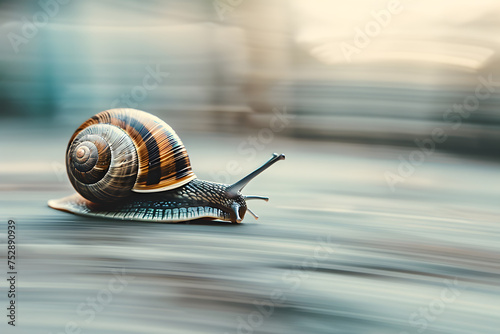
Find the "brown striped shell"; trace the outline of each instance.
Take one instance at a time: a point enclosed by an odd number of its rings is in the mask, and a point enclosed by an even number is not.
[[[173,129],[166,123],[157,117],[145,112],[133,109],[111,109],[100,113],[92,117],[81,125],[72,136],[68,145],[66,156],[66,164],[69,177],[75,189],[84,197],[93,202],[107,202],[128,196],[133,192],[155,192],[179,188],[197,177],[192,170],[188,155],[182,142]]]

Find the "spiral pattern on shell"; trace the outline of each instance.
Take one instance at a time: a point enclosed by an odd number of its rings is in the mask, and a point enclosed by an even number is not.
[[[173,129],[166,123],[157,117],[135,109],[113,109],[99,113],[82,124],[73,135],[68,145],[66,156],[66,164],[69,177],[75,189],[84,197],[93,202],[109,202],[129,196],[132,191],[139,192],[155,192],[173,189],[177,188],[196,178],[192,171],[188,155],[182,142]]]

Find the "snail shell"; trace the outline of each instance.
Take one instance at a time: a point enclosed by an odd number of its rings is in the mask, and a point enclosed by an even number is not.
[[[169,125],[157,117],[142,111],[131,109],[112,109],[97,114],[82,124],[71,137],[66,152],[66,164],[68,176],[77,193],[61,199],[48,201],[49,206],[55,209],[86,216],[145,221],[175,222],[203,218],[241,222],[247,210],[256,218],[255,214],[247,208],[246,200],[253,199],[269,200],[265,196],[242,196],[241,191],[249,181],[276,162],[285,159],[284,155],[275,155],[263,165],[234,184],[228,185],[198,179],[192,170],[188,154],[181,140]]]
[[[166,123],[157,117],[145,112],[133,109],[113,109],[99,113],[82,124],[72,136],[68,145],[66,157],[67,172],[74,187],[82,196],[93,202],[111,202],[121,198],[130,196],[131,192],[158,192],[178,188],[196,178],[191,168],[189,157],[181,140],[172,128]]]

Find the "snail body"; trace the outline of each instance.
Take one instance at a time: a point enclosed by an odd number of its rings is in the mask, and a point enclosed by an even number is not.
[[[111,109],[95,115],[81,125],[71,137],[66,152],[66,167],[69,178],[77,193],[61,199],[48,201],[49,206],[56,209],[80,215],[128,220],[166,222],[177,222],[203,218],[235,222],[241,222],[247,210],[257,218],[247,207],[246,200],[253,199],[269,200],[265,196],[243,196],[240,191],[252,179],[277,161],[284,159],[284,155],[273,154],[272,158],[263,165],[236,183],[228,185],[198,179],[192,170],[188,154],[181,140],[169,125],[157,117],[142,111],[131,109]]]

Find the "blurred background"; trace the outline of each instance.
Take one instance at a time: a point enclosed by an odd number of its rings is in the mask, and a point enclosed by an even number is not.
[[[441,2],[437,4],[430,1],[353,1],[347,4],[329,0],[293,1],[278,0],[268,1],[223,0],[211,1],[155,1],[144,4],[134,1],[69,1],[61,3],[47,0],[40,2],[3,1],[1,15],[1,55],[0,98],[3,117],[33,117],[45,122],[75,125],[98,111],[115,107],[132,107],[146,110],[168,118],[179,129],[195,131],[238,131],[249,126],[261,127],[274,108],[285,106],[295,117],[281,134],[296,137],[319,137],[327,139],[413,145],[414,138],[428,135],[431,129],[444,123],[443,115],[450,108],[474,92],[480,77],[500,77],[498,21],[499,7],[495,0]],[[492,155],[498,154],[499,94],[493,94],[479,104],[471,115],[462,119],[463,123],[440,148]],[[148,80],[151,70],[158,75]],[[191,122],[194,115],[199,122]]]
[[[68,0],[2,1],[0,7],[0,215],[6,226],[0,232],[1,241],[7,241],[7,219],[14,219],[19,225],[19,326],[14,329],[1,322],[8,333],[65,332],[70,321],[87,333],[496,333],[500,323],[499,262],[500,132],[500,5],[497,0],[386,0],[306,0],[74,1]],[[64,156],[67,142],[78,125],[100,111],[120,107],[141,109],[161,117],[177,131],[187,148],[195,173],[203,179],[232,183],[267,159],[272,152],[285,153],[288,157],[247,186],[246,192],[272,196],[270,202],[250,204],[262,218],[254,223],[248,215],[241,226],[203,222],[170,225],[128,223],[80,218],[48,209],[46,200],[68,195],[73,191],[65,173]],[[130,277],[123,290],[102,301],[89,313],[88,299],[96,298],[123,269]],[[6,302],[4,279],[1,300]]]

